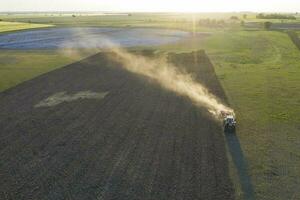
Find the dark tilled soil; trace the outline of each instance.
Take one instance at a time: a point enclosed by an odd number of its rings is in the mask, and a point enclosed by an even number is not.
[[[221,200],[233,199],[232,184],[229,179],[224,137],[220,125],[210,117],[205,109],[195,107],[187,100],[163,89],[152,81],[123,70],[119,63],[110,60],[106,53],[101,53],[87,59],[41,76],[0,94],[0,199],[105,199],[140,200],[177,199],[186,200],[190,199]],[[194,73],[196,78],[203,81],[219,98],[225,98],[211,64],[203,51],[186,54],[171,54],[169,60],[187,71]],[[54,107],[34,108],[37,103],[55,93],[65,91],[72,94],[86,89],[95,92],[110,92],[103,100],[85,99],[60,104]]]

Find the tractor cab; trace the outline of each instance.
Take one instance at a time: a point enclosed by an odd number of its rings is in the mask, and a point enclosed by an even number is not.
[[[236,124],[236,120],[234,115],[230,113],[227,113],[223,114],[224,119],[223,120],[224,132],[228,133],[229,132],[235,132]]]

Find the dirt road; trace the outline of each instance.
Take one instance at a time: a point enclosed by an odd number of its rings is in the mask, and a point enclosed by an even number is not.
[[[188,99],[165,90],[151,80],[131,74],[121,68],[119,64],[109,59],[105,53],[101,53],[87,59],[46,74],[4,92],[0,94],[0,199],[123,199],[154,199],[180,199],[184,200],[193,199],[233,199],[233,189],[229,178],[224,139],[221,126],[212,119],[206,110],[193,106]],[[224,99],[224,95],[211,65],[202,51],[186,54],[171,54],[169,60],[179,67],[183,67],[188,71],[196,74],[197,79],[202,81],[217,96]],[[83,91],[90,91],[94,93],[105,93],[101,99],[77,99],[73,101],[63,101],[55,106],[43,107],[35,107],[39,102],[63,91],[65,96],[71,96]]]

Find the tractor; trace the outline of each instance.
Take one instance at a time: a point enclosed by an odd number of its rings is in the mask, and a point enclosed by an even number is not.
[[[229,113],[226,112],[222,113],[223,118],[223,122],[224,132],[227,133],[235,133],[236,125],[236,121],[235,117],[233,113]]]

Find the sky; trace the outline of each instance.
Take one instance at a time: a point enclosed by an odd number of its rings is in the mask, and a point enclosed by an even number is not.
[[[300,0],[204,0],[206,1],[200,0],[0,0],[0,11],[94,11],[139,12],[220,12],[243,11],[268,12],[300,12]]]

